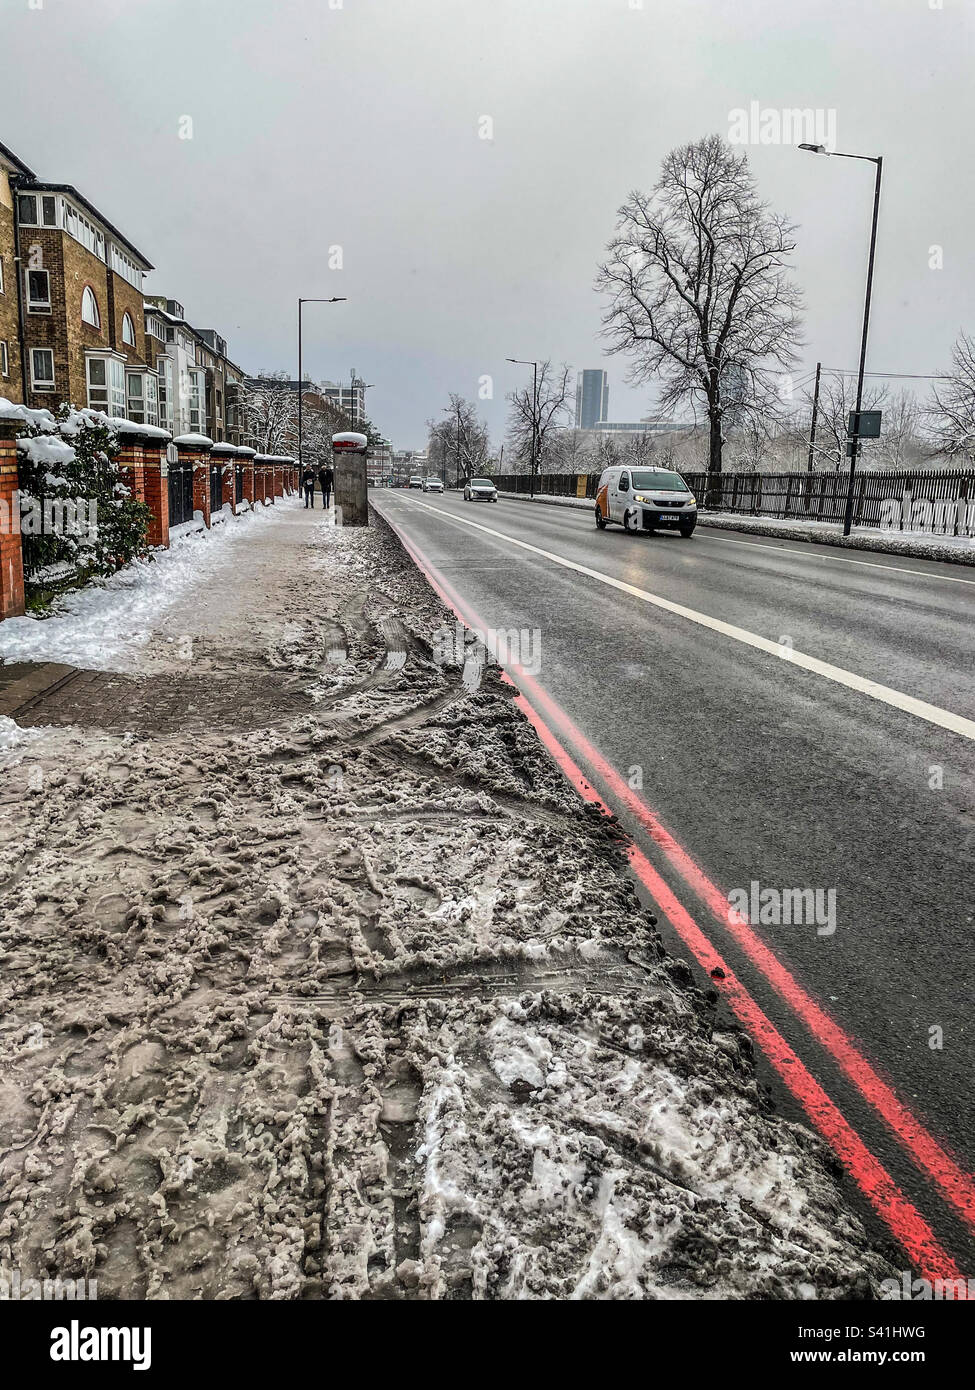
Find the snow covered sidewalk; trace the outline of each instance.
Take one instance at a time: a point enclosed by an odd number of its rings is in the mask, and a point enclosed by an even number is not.
[[[8,728],[0,801],[0,1263],[26,1277],[94,1277],[100,1298],[832,1298],[871,1294],[892,1271],[863,1234],[811,1133],[775,1116],[760,1099],[747,1038],[717,1023],[685,964],[668,959],[627,875],[618,834],[564,782],[493,667],[472,693],[456,666],[434,660],[448,616],[381,521],[368,532],[334,530],[328,518],[289,503],[257,519],[247,544],[211,542],[210,569],[171,579],[165,604],[122,579],[60,619],[44,655],[84,657],[85,669],[31,708],[25,729]],[[133,614],[152,624],[132,638]]]

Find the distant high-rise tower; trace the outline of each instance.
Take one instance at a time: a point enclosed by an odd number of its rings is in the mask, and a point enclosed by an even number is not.
[[[578,429],[594,429],[598,423],[608,418],[608,381],[606,371],[598,369],[584,369],[577,384],[575,425]]]

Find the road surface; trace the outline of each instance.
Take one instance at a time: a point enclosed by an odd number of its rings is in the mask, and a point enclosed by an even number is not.
[[[777,1098],[807,1122],[814,1117],[860,1191],[899,1241],[931,1232],[967,1274],[975,1276],[972,980],[975,970],[972,874],[975,684],[972,680],[975,573],[946,564],[870,554],[857,559],[800,543],[698,530],[691,539],[597,531],[589,512],[502,499],[497,505],[465,503],[458,493],[375,492],[370,497],[470,623],[484,630],[525,629],[531,637],[510,672],[561,747],[624,824],[649,862],[679,904],[660,919],[666,941],[752,1030]],[[819,917],[801,924],[729,924],[726,895],[758,888],[819,890]],[[876,1186],[879,1163],[910,1208],[900,1224],[888,1218],[896,1203]],[[692,927],[722,959],[724,975],[712,974]]]

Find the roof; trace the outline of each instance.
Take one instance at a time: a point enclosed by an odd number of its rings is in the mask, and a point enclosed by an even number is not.
[[[13,165],[17,173],[22,176],[33,180],[37,176],[7,147],[0,142],[0,159]]]
[[[69,195],[82,205],[91,215],[97,219],[111,236],[128,249],[141,264],[141,268],[146,271],[154,270],[154,266],[146,258],[92,203],[73,186],[65,183],[55,183],[39,180],[31,174],[31,182],[20,186],[19,191],[56,192]]]

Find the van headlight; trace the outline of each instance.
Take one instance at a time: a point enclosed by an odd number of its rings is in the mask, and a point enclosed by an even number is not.
[[[688,499],[685,505],[689,508],[696,508],[697,504],[696,500],[693,496]]]

